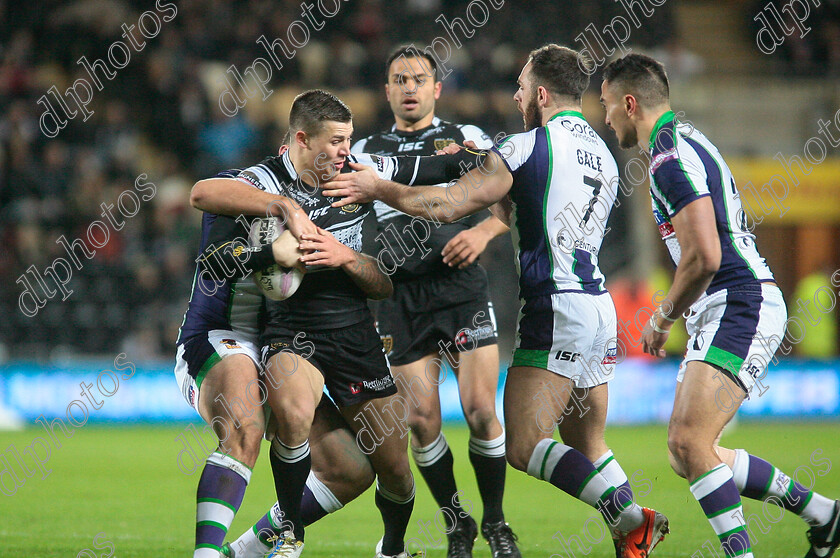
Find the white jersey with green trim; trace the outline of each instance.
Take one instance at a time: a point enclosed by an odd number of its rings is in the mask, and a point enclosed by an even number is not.
[[[616,162],[602,139],[578,111],[562,111],[550,119],[546,126],[510,136],[492,149],[501,156],[513,176],[511,198],[515,205],[515,231],[517,238],[521,298],[564,292],[605,293],[604,277],[598,266],[598,254],[607,229],[606,224],[617,194],[618,170]]]
[[[772,272],[757,250],[755,237],[749,229],[733,176],[718,149],[699,131],[689,124],[677,122],[674,112],[668,111],[659,118],[650,136],[651,148],[650,177],[653,212],[661,235],[667,246],[675,265],[680,265],[681,250],[671,222],[672,218],[688,204],[704,197],[710,197],[714,208],[718,236],[721,246],[721,260],[719,268],[705,294],[709,294],[725,288],[774,280]]]

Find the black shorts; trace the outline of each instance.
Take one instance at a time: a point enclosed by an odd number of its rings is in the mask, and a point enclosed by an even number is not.
[[[440,277],[426,276],[412,280],[394,283],[394,296],[380,302],[377,307],[378,329],[390,363],[397,366],[412,363],[430,354],[437,354],[442,350],[439,346],[440,341],[447,347],[454,343],[457,350],[466,351],[497,343],[497,328],[486,273],[480,265],[474,265],[465,269],[452,272]]]
[[[348,327],[329,330],[300,332],[273,325],[271,336],[266,339],[262,348],[262,359],[265,366],[273,355],[283,351],[291,352],[304,358],[321,372],[327,389],[331,397],[339,407],[346,407],[373,399],[386,397],[398,393],[386,359],[380,339],[375,328],[373,319],[370,315],[365,321]]]

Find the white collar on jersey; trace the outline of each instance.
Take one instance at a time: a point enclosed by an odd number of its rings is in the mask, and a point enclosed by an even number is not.
[[[440,125],[441,121],[437,116],[434,116],[432,122],[430,126],[436,127]],[[396,127],[396,122],[393,126],[392,124],[391,132],[395,132],[398,131]]]
[[[295,180],[298,178],[298,175],[291,160],[289,155],[290,151],[288,149],[281,157],[281,159],[284,164],[286,169],[291,176],[292,179]]]

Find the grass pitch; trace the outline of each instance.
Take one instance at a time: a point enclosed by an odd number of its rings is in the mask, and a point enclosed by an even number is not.
[[[83,427],[55,447],[45,467],[52,472],[44,479],[39,471],[25,479],[9,445],[20,451],[45,432],[39,429],[0,433],[0,448],[17,475],[25,482],[12,497],[0,493],[0,541],[5,556],[24,557],[192,557],[196,488],[200,469],[189,475],[180,470],[175,460],[183,444],[175,438],[185,430],[183,425],[162,427],[139,426]],[[654,557],[712,557],[709,548],[719,549],[713,532],[683,480],[672,474],[666,460],[666,426],[609,427],[607,440],[629,477],[641,505],[658,508],[670,517],[672,532],[654,553]],[[547,484],[509,468],[505,500],[506,518],[518,535],[523,557],[614,557],[613,547],[598,518],[586,521],[597,512]],[[840,452],[837,423],[762,423],[740,423],[723,441],[728,447],[743,447],[763,457],[792,476],[799,467],[798,480],[831,497],[840,495]],[[371,557],[382,530],[371,490],[341,510],[307,529],[306,557]],[[804,521],[773,506],[745,499],[746,516],[756,515],[762,523],[752,520],[753,548],[757,557],[803,557],[807,547]],[[243,505],[228,535],[231,540],[267,510],[275,498],[265,445]],[[434,525],[436,506],[419,474],[415,473],[418,483],[416,505],[407,536],[417,538],[427,547],[429,558],[445,557],[445,536]],[[467,428],[448,425],[444,430],[455,455],[457,481],[480,522],[481,503],[467,455]],[[489,558],[489,549],[480,537],[473,555]],[[577,537],[583,544],[566,546],[559,541]],[[9,490],[12,477],[4,474],[1,479]],[[32,459],[26,454],[23,462],[32,469]],[[707,540],[714,546],[702,548]]]

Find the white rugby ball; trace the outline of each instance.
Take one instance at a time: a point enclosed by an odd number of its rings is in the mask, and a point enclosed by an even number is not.
[[[302,282],[304,273],[296,268],[287,269],[275,264],[261,271],[255,272],[253,277],[256,284],[267,298],[279,301],[285,300],[294,294]],[[286,230],[281,221],[276,217],[256,219],[252,224],[249,233],[249,242],[251,246],[257,246],[270,244]]]

